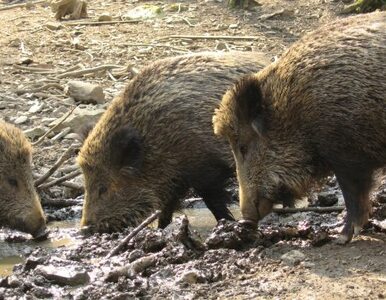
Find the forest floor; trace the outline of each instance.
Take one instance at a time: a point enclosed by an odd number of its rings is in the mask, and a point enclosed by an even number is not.
[[[0,299],[34,299],[38,298],[69,299],[356,299],[386,299],[386,235],[385,230],[386,204],[386,184],[384,179],[372,195],[375,211],[373,222],[348,245],[337,245],[334,240],[345,213],[338,212],[323,214],[309,212],[286,215],[272,214],[261,223],[261,231],[253,243],[244,243],[231,233],[227,237],[236,243],[214,243],[216,237],[223,238],[227,228],[237,231],[237,224],[230,225],[225,223],[213,230],[207,227],[199,239],[193,229],[187,232],[182,218],[176,219],[167,230],[145,229],[136,236],[125,251],[107,260],[106,255],[130,230],[117,234],[81,235],[74,224],[78,224],[82,199],[82,177],[75,177],[67,186],[57,185],[39,191],[51,226],[50,246],[30,241],[28,237],[5,229],[0,230],[0,270],[7,257],[21,256],[12,272],[0,274]],[[22,128],[34,142],[52,127],[51,123],[66,115],[77,104],[66,93],[65,87],[72,79],[101,85],[106,98],[106,104],[79,104],[89,119],[99,114],[134,74],[148,63],[160,58],[201,51],[262,51],[273,59],[306,33],[321,25],[346,16],[339,14],[347,1],[331,0],[268,0],[250,1],[250,8],[245,10],[228,8],[225,0],[147,1],[130,1],[96,0],[88,3],[88,19],[57,22],[49,6],[43,3],[21,8],[0,11],[0,117]],[[76,143],[74,134],[81,121],[68,127],[59,127],[34,147],[34,171],[37,178],[45,173],[69,146]],[[80,22],[94,21],[103,16],[116,21],[129,20],[128,12],[141,6],[156,13],[135,22],[94,25]],[[53,177],[60,177],[76,171],[75,152]],[[49,207],[50,200],[76,199],[74,206],[57,209]],[[339,205],[344,204],[335,184],[324,187],[323,193],[335,193]],[[211,218],[200,209],[196,209],[198,217]],[[0,7],[10,5],[9,1],[2,0]],[[71,219],[69,227],[55,221],[66,222]],[[113,271],[122,266],[128,267],[118,272]],[[75,74],[70,72],[84,70]]]

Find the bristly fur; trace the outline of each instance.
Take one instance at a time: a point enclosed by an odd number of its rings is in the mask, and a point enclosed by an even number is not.
[[[32,147],[21,130],[12,125],[0,120],[0,220],[0,224],[32,234],[40,234],[45,228],[45,217],[37,194],[35,190],[32,176],[31,163],[31,159]]]
[[[243,215],[255,221],[268,213],[274,198],[304,195],[311,183],[329,172],[334,172],[343,191],[348,213],[347,221],[343,233],[347,242],[367,221],[371,211],[369,196],[374,170],[386,166],[386,12],[378,12],[338,20],[306,35],[286,51],[280,59],[254,75],[243,78],[225,95],[213,119],[215,132],[229,140],[236,159]],[[245,107],[254,109],[251,121],[251,113]],[[284,191],[287,195],[280,195]]]
[[[234,175],[234,164],[231,151],[226,143],[215,137],[212,130],[211,118],[215,108],[219,103],[223,94],[239,76],[258,71],[270,62],[262,54],[247,52],[233,52],[231,53],[202,53],[159,60],[144,68],[142,72],[129,82],[123,92],[117,96],[86,139],[79,154],[78,161],[83,170],[86,184],[86,195],[82,225],[94,225],[103,220],[129,219],[127,223],[132,221],[139,222],[145,218],[148,210],[157,207],[163,211],[158,224],[164,228],[171,220],[172,214],[178,207],[180,201],[189,188],[194,188],[204,200],[217,219],[232,217],[225,204],[229,196],[225,189],[226,181]],[[112,146],[123,137],[125,147]],[[139,189],[145,193],[146,198],[137,196]],[[127,213],[119,214],[131,207],[131,218]],[[125,160],[115,160],[111,157],[125,157]],[[121,223],[114,220],[114,224]]]

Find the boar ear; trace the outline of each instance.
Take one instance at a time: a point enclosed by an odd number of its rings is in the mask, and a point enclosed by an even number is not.
[[[259,82],[254,75],[249,75],[242,78],[235,86],[233,92],[233,96],[236,103],[236,112],[237,118],[239,123],[246,123],[252,126],[252,127],[259,135],[263,134],[264,128],[263,120],[264,108],[263,102],[262,95]]]
[[[138,172],[142,165],[143,157],[143,147],[142,138],[140,134],[136,129],[129,125],[126,125],[116,131],[113,135],[111,143],[111,158],[114,165],[119,168],[121,172],[129,175],[134,174]]]

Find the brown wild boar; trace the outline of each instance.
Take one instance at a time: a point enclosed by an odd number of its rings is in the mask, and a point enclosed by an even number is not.
[[[225,95],[213,118],[215,133],[226,138],[230,143],[236,162],[236,167],[240,190],[240,204],[243,218],[255,223],[271,211],[273,201],[279,199],[287,202],[304,194],[311,184],[331,172],[335,174],[342,190],[347,210],[347,216],[340,241],[347,242],[357,233],[368,220],[371,208],[368,194],[373,182],[373,172],[386,164],[386,12],[356,16],[340,20],[323,27],[307,35],[287,50],[279,60],[255,74],[242,78]]]
[[[0,214],[0,225],[5,226],[32,234],[35,237],[39,237],[45,234],[46,228],[45,218],[38,195],[35,190],[31,167],[31,155],[32,147],[21,130],[12,125],[0,120],[0,203],[1,207]]]
[[[115,231],[127,226],[135,226],[156,209],[161,209],[162,213],[159,219],[159,227],[164,227],[171,222],[173,212],[178,208],[179,202],[189,188],[194,188],[217,219],[225,218],[234,219],[225,204],[229,196],[224,188],[227,180],[235,174],[231,151],[225,142],[215,137],[212,128],[211,119],[215,108],[219,103],[223,94],[240,75],[256,72],[269,62],[262,54],[233,52],[228,54],[205,53],[175,57],[156,61],[143,69],[114,100],[86,139],[79,153],[78,160],[85,178],[85,199],[81,224],[102,231]]]

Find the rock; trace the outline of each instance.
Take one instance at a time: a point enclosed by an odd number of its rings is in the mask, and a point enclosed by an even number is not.
[[[26,116],[20,116],[16,118],[13,122],[14,124],[18,125],[26,123],[28,121],[28,117]]]
[[[47,22],[45,26],[47,26],[45,27],[51,30],[57,30],[63,27],[63,25],[61,23],[57,22]]]
[[[335,205],[338,201],[338,197],[336,191],[333,191],[329,190],[331,191],[322,192],[318,194],[317,206],[326,207]]]
[[[81,81],[69,81],[66,92],[68,96],[72,97],[75,101],[86,104],[103,104],[105,101],[105,96],[102,87],[98,85]]]
[[[68,285],[73,286],[85,284],[89,282],[90,278],[88,274],[85,270],[80,270],[74,266],[60,267],[51,265],[47,266],[40,266],[36,267],[36,271],[48,280],[49,280],[56,284],[61,285]]]
[[[44,107],[44,103],[43,102],[41,103],[37,102],[32,106],[31,106],[28,112],[31,113],[36,113],[40,112],[43,108]]]
[[[74,133],[71,133],[67,134],[64,138],[64,139],[69,140],[79,140],[81,139],[79,135],[80,134]]]
[[[73,132],[78,132],[80,128],[86,125],[91,123],[95,123],[105,111],[104,109],[96,108],[94,109],[77,107],[74,111],[71,116],[70,116],[61,124],[55,128],[54,132],[56,133],[61,132],[65,127],[70,127]],[[60,118],[49,124],[51,125],[48,126],[52,127],[56,125],[60,122],[62,118]]]
[[[225,50],[229,50],[229,49],[228,45],[224,42],[218,42],[215,48],[217,49],[215,50],[221,51]]]
[[[69,133],[70,133],[71,129],[70,127],[67,127],[65,128],[59,133],[53,137],[52,136],[51,141],[57,141],[61,139]]]
[[[134,9],[130,10],[122,16],[123,19],[134,20],[143,20],[148,19],[155,18],[161,15],[162,13],[162,8],[158,6],[154,5],[140,5],[140,6],[134,8]]]
[[[202,277],[199,272],[198,270],[188,270],[184,272],[176,279],[177,284],[178,283],[181,283],[194,284],[199,282],[201,277]]]
[[[43,127],[39,126],[40,127],[36,127],[25,130],[24,133],[29,139],[33,140],[40,137],[45,134],[46,130]]]
[[[286,253],[281,256],[281,260],[286,264],[292,266],[298,265],[300,262],[304,261],[305,257],[305,255],[301,252],[297,250],[293,250],[291,251]]]
[[[152,255],[145,256],[138,259],[134,261],[130,264],[131,269],[130,267],[132,273],[137,274],[142,272],[148,268],[154,265],[156,265],[155,264],[157,260],[157,256],[154,254],[150,254]]]
[[[112,17],[107,13],[105,13],[101,15],[98,17],[98,20],[99,22],[112,21]]]

